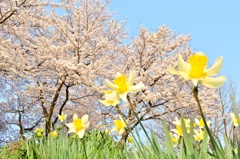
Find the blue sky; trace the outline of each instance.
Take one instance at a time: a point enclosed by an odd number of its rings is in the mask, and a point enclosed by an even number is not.
[[[140,24],[154,32],[159,26],[167,25],[170,29],[178,34],[191,34],[192,40],[189,44],[193,51],[203,51],[209,58],[209,65],[214,63],[215,59],[220,56],[224,56],[224,63],[223,68],[220,74],[222,75],[226,75],[229,80],[229,76],[236,82],[240,81],[240,33],[240,1],[223,1],[210,0],[212,1],[203,0],[199,1],[181,0],[137,0],[113,0],[109,7],[110,11],[118,11],[114,17],[120,20],[123,20],[129,17],[126,26],[131,36],[137,35]]]

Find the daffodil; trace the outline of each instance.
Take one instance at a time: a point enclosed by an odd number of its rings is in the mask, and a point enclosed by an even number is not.
[[[44,130],[43,128],[36,128],[35,131],[36,134],[39,133],[43,134]]]
[[[174,147],[176,147],[178,143],[179,139],[180,136],[179,136],[175,134],[171,135],[173,134],[170,134],[171,139]]]
[[[122,134],[125,130],[127,127],[126,123],[129,120],[126,120],[126,122],[124,120],[120,114],[119,117],[120,120],[114,120],[114,124],[115,128],[112,129],[112,131],[116,131],[120,134]]]
[[[179,136],[183,136],[183,132],[182,127],[181,125],[176,125],[176,129],[171,129],[171,131],[175,133]]]
[[[128,137],[127,139],[129,143],[133,143],[133,138],[132,137]]]
[[[235,113],[230,113],[230,117],[235,127],[238,127],[239,125],[239,121],[237,120],[240,120],[240,113],[238,117],[239,119],[236,118],[234,114]]]
[[[172,131],[176,133],[181,136],[182,136],[182,129],[181,120],[180,120],[176,117],[175,116],[175,121],[172,123],[176,125],[176,129],[172,129]],[[188,134],[190,131],[190,119],[187,119],[183,118]]]
[[[204,138],[204,131],[201,129],[197,130],[194,130],[195,134],[194,137],[195,141],[198,141],[199,142],[203,140]]]
[[[63,113],[60,115],[58,115],[58,118],[62,123],[65,119],[66,121],[67,115],[68,114],[64,115]]]
[[[120,103],[120,100],[118,95],[116,91],[109,90],[107,90],[105,91],[104,92],[105,95],[102,97],[106,99],[104,100],[99,100],[99,103],[100,101],[103,105],[108,106],[115,106]]]
[[[238,153],[238,149],[236,148],[233,149],[233,150],[236,155]]]
[[[41,138],[43,135],[43,133],[39,132],[35,134],[37,135],[37,137]]]
[[[175,68],[168,68],[168,70],[170,74],[174,74],[182,76],[185,80],[192,80],[193,83],[195,87],[199,84],[197,83],[200,82],[205,86],[211,88],[217,88],[224,84],[226,77],[224,76],[214,77],[212,77],[217,75],[220,71],[222,67],[223,63],[223,57],[221,57],[217,58],[215,62],[211,68],[207,69],[207,65],[208,59],[204,53],[200,52],[194,54],[189,57],[189,63],[185,62],[182,57],[180,53],[178,56],[178,59],[179,71],[174,69]]]
[[[88,115],[87,114],[83,115],[81,119],[79,118],[78,117],[75,113],[73,116],[73,121],[72,123],[68,123],[66,124],[69,128],[68,134],[69,133],[73,133],[72,132],[76,133],[79,137],[79,138],[83,138],[85,131],[89,126],[88,117]]]
[[[205,126],[204,122],[202,118],[199,120],[196,118],[195,117],[195,122],[197,126],[200,126],[198,127],[203,129]],[[209,126],[210,128],[211,121],[207,121],[208,128]]]
[[[54,138],[56,138],[58,136],[58,132],[56,130],[50,133],[50,135]]]
[[[113,90],[116,91],[119,96],[122,100],[127,101],[127,94],[130,93],[135,93],[139,92],[144,85],[141,83],[137,85],[133,85],[136,77],[136,71],[134,70],[133,69],[130,73],[128,81],[126,76],[118,72],[116,75],[115,79],[114,79],[113,83],[111,82],[107,79],[105,81],[106,85]]]
[[[173,121],[173,124],[181,126],[181,120],[176,117],[175,116],[175,121]],[[190,127],[190,119],[187,119],[183,118],[184,122],[186,126],[186,127]]]

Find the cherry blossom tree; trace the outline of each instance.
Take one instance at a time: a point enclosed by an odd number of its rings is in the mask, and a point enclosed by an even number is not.
[[[43,126],[47,135],[53,130],[58,121],[58,114],[67,114],[70,118],[74,113],[80,115],[89,114],[90,127],[95,128],[104,125],[113,125],[112,120],[117,118],[120,112],[125,119],[129,119],[130,130],[135,129],[139,122],[129,111],[133,111],[128,102],[123,102],[117,107],[105,107],[98,100],[102,98],[103,90],[107,89],[104,83],[104,79],[113,79],[116,72],[126,74],[135,69],[138,73],[135,83],[143,82],[144,86],[141,91],[136,94],[128,94],[135,111],[141,121],[153,120],[157,127],[164,117],[170,123],[176,115],[182,114],[188,117],[195,116],[198,109],[191,92],[193,85],[178,77],[170,75],[167,71],[167,67],[177,67],[177,54],[181,53],[185,60],[193,53],[187,44],[191,39],[189,35],[178,35],[165,26],[159,27],[155,32],[140,26],[139,34],[129,42],[124,41],[129,37],[124,27],[125,21],[119,22],[113,18],[113,14],[108,11],[107,7],[110,1],[103,2],[96,0],[64,0],[57,2],[38,0],[16,1],[10,12],[7,8],[14,4],[7,1],[1,3],[0,44],[0,62],[1,82],[9,81],[2,84],[3,88],[2,92],[10,90],[1,102],[1,113],[5,114],[6,122],[17,125],[19,133],[23,139],[25,133],[32,130],[37,126]],[[211,117],[220,111],[219,100],[216,90],[201,88],[200,97],[204,111]],[[129,131],[123,135],[122,141],[126,141]],[[147,127],[153,128],[146,122]],[[14,112],[9,115],[10,111]]]

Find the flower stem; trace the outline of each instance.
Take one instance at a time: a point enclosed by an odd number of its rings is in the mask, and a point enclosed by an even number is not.
[[[198,87],[196,87],[198,86],[194,87],[193,92],[194,97],[197,103],[199,108],[200,114],[201,115],[205,126],[208,134],[210,138],[211,144],[212,142],[213,149],[214,149],[217,156],[221,159],[225,158],[224,157],[223,153],[218,146],[208,126],[204,116],[200,102],[198,96]]]
[[[82,137],[83,146],[85,157],[85,159],[88,159],[85,146],[85,141]]]

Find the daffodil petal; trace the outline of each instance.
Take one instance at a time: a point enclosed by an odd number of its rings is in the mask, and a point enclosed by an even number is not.
[[[182,71],[188,73],[189,72],[191,68],[190,64],[184,61],[182,56],[180,53],[178,56],[178,63],[180,71]]]
[[[195,53],[195,55],[202,56],[207,56],[202,52],[199,52]]]
[[[179,71],[179,75],[183,77],[185,80],[189,80],[190,79],[189,74],[181,71]]]
[[[218,57],[212,67],[206,70],[207,77],[208,76],[216,76],[220,71],[222,67],[223,63],[223,57],[221,56],[222,57]]]
[[[76,132],[75,131],[74,124],[72,123],[68,123],[65,125],[69,128],[68,133]]]
[[[115,77],[118,77],[122,75],[121,73],[117,72]]]
[[[77,133],[79,137],[79,138],[83,138],[85,131],[85,129],[82,130],[77,132]]]
[[[85,124],[85,129],[89,128],[90,123],[89,122]]]
[[[126,130],[122,129],[119,131],[119,134],[124,134],[122,133]]]
[[[129,75],[128,84],[128,86],[134,85],[133,84],[136,77],[136,71],[134,70],[132,70]]]
[[[132,86],[129,87],[129,92],[134,93],[136,93],[142,90],[140,89],[145,86],[143,85],[145,84],[141,83],[140,84]]]
[[[175,75],[179,75],[179,71],[171,67],[168,67],[167,69],[170,74]]]
[[[117,90],[118,88],[118,86],[114,84],[107,79],[105,79],[105,84],[110,88],[114,90]]]
[[[190,79],[188,73],[176,70],[176,69],[170,67],[166,69],[168,70],[170,74],[177,75],[178,75],[182,76],[185,80],[189,80]]]
[[[88,115],[86,114],[84,115],[83,115],[81,119],[84,126],[87,122],[88,124]]]
[[[124,92],[126,93],[119,94],[119,96],[123,101],[127,102],[127,96],[128,92]]]
[[[211,88],[218,88],[223,85],[226,80],[226,77],[224,76],[221,76],[217,77],[213,77],[215,78],[211,77],[207,77],[203,80],[200,82],[205,86]]]
[[[73,120],[79,119],[78,118],[77,114],[74,114],[73,116]]]
[[[198,79],[192,79],[192,81],[195,87],[198,85]]]

